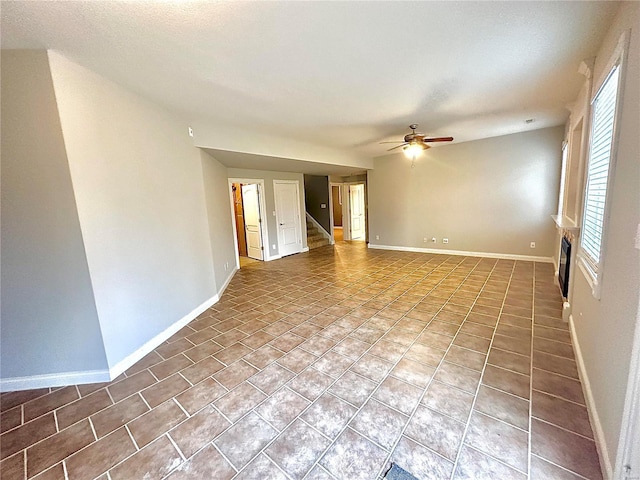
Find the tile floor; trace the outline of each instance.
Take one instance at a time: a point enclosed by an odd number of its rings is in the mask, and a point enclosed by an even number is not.
[[[111,383],[7,393],[1,394],[0,477],[4,479],[230,479],[378,479],[393,461],[422,479],[599,479],[601,473],[567,327],[559,321],[561,303],[550,264],[371,250],[361,243],[343,243],[273,262],[252,264],[238,272],[219,302]]]

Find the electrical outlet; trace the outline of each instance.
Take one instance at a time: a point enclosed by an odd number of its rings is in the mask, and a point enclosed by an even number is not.
[[[272,244],[272,249],[275,250],[276,248],[276,244]]]
[[[431,242],[433,243],[437,243],[437,241],[436,237],[432,237]]]
[[[191,137],[195,136],[194,135],[193,130],[190,126],[188,129],[189,135]]]
[[[321,209],[326,209],[327,207],[328,206],[324,203],[321,203],[320,206]]]
[[[375,238],[377,239],[375,240],[377,240],[381,239],[380,238],[379,234],[378,236],[377,234]]]
[[[444,244],[448,244],[449,240],[448,238],[443,238],[442,243]]]
[[[536,249],[536,242],[531,242],[530,244],[530,248],[534,249],[535,247]]]
[[[427,237],[424,237],[423,239],[423,243],[427,243],[428,240]]]

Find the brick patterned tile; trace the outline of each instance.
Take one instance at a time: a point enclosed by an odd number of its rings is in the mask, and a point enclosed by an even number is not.
[[[236,273],[221,300],[112,382],[0,394],[0,444],[2,479],[26,469],[39,480],[64,478],[63,460],[70,478],[125,478],[191,478],[286,479],[375,478],[396,461],[419,478],[497,478],[522,479],[531,460],[531,478],[599,478],[599,466],[567,326],[561,320],[561,299],[549,265],[530,262],[369,250],[360,245],[340,244],[273,262],[252,264]],[[528,459],[528,422],[533,424],[531,454]],[[529,377],[533,361],[531,416],[529,412]],[[461,438],[460,427],[471,421],[465,440]],[[99,441],[85,418],[90,417]],[[136,451],[132,436],[143,450]]]
[[[112,480],[126,480],[156,478],[161,478],[181,463],[181,457],[169,439],[165,435],[147,446],[114,468],[109,472]]]
[[[88,447],[73,455],[66,460],[66,466],[70,478],[88,480],[98,477],[101,473],[105,472],[129,456],[137,451],[130,437],[124,427],[119,429],[104,437]]]
[[[93,442],[95,439],[88,421],[84,420],[32,446],[27,449],[27,473],[29,477],[33,476],[39,473]]]

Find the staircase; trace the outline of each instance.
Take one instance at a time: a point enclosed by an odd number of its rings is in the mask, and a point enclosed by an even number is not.
[[[312,222],[307,219],[306,223],[307,231],[307,244],[310,250],[316,248],[324,246],[331,244],[330,243],[329,239],[324,236]]]

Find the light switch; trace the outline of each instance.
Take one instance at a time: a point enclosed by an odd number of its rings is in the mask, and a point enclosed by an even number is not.
[[[324,203],[323,203],[319,206],[324,209],[325,208],[327,208],[327,205]]]

